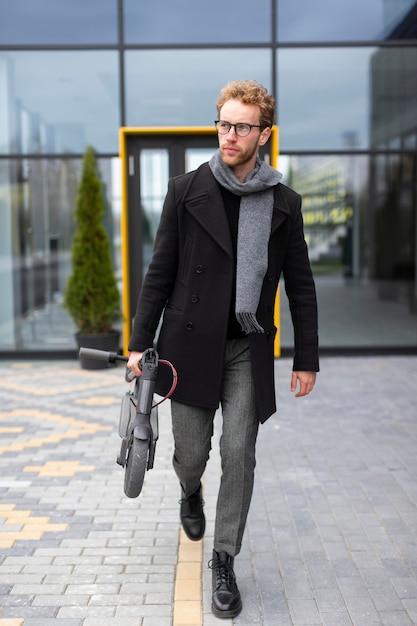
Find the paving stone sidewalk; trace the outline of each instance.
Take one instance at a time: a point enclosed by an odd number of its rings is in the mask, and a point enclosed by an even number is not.
[[[211,557],[215,500],[219,478],[218,442],[221,416],[217,418],[213,447],[205,478],[207,531],[203,546],[201,622],[199,626],[229,625],[296,626],[409,626],[417,622],[417,357],[371,358],[324,358],[316,389],[307,399],[296,399],[288,392],[291,364],[288,359],[276,360],[278,414],[260,428],[255,490],[242,552],[236,559],[236,572],[245,607],[236,620],[217,620],[210,611],[211,573],[206,564]],[[176,569],[179,555],[178,486],[171,466],[172,446],[168,402],[160,409],[160,431],[155,468],[147,474],[142,495],[132,501],[123,495],[123,471],[115,462],[120,442],[117,432],[120,401],[126,389],[122,368],[91,372],[81,370],[77,362],[0,363],[0,626],[180,626],[174,616]]]

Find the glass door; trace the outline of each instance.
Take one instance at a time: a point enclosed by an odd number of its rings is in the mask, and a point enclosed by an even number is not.
[[[122,171],[126,181],[122,187],[125,191],[125,196],[122,201],[124,217],[122,223],[122,256],[124,328],[124,345],[126,349],[140,289],[151,259],[156,234],[168,185],[169,178],[195,169],[210,158],[218,146],[215,129],[209,128],[190,133],[189,129],[182,133],[178,128],[176,133],[159,131],[154,134],[148,129],[144,129],[144,134],[137,133],[132,128],[132,134],[127,133],[122,150]]]

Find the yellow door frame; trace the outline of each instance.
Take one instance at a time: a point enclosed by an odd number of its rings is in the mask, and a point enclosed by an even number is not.
[[[128,206],[129,202],[128,193],[129,157],[127,147],[128,138],[132,136],[155,137],[189,135],[215,135],[217,131],[213,126],[159,127],[120,127],[119,132],[119,154],[121,161],[121,254],[122,276],[122,301],[123,323],[123,353],[127,354],[131,330],[129,280],[129,242],[128,233],[129,223]],[[279,149],[279,128],[273,125],[270,140],[270,166],[277,168]],[[276,357],[280,356],[280,292],[279,287],[275,303],[274,316],[277,333],[274,344],[274,353]]]

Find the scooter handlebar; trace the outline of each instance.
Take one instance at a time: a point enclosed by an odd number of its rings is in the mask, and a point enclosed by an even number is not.
[[[127,362],[128,360],[127,356],[120,355],[115,352],[109,352],[101,350],[90,348],[81,347],[79,351],[79,357],[95,359],[96,360],[104,361],[108,363],[114,363],[117,361],[122,361]]]

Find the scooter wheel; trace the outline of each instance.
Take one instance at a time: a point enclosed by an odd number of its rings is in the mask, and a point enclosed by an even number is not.
[[[147,467],[149,451],[149,440],[142,440],[133,436],[129,448],[127,461],[125,470],[124,491],[125,495],[130,498],[136,498],[141,492]]]

